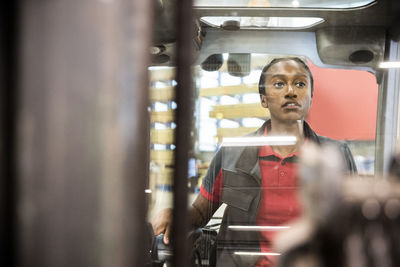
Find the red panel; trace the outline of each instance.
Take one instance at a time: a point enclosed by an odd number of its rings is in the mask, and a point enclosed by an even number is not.
[[[312,105],[307,120],[311,126],[318,134],[332,138],[342,140],[375,140],[377,108],[378,86],[374,75],[365,71],[330,69],[320,68],[308,62],[314,78],[314,95]]]

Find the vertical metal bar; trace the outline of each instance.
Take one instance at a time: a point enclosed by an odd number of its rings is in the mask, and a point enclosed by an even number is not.
[[[187,246],[188,218],[187,210],[188,194],[188,153],[191,148],[191,132],[194,103],[193,94],[193,89],[191,68],[192,58],[192,41],[191,39],[193,27],[192,0],[178,0],[176,3],[176,13],[177,45],[176,50],[177,70],[176,79],[177,83],[176,92],[176,100],[177,104],[176,119],[177,125],[176,129],[175,142],[176,146],[175,153],[174,195],[174,201],[172,238],[172,242],[174,254],[173,261],[173,266],[180,267],[185,267],[189,266],[189,253],[191,253]]]
[[[387,175],[390,161],[396,150],[398,119],[398,106],[399,102],[400,72],[398,69],[388,69],[384,76],[383,81],[379,87],[377,125],[375,163],[375,173],[379,175]],[[396,41],[388,41],[389,45],[387,49],[387,61],[397,61],[400,57],[400,47]]]
[[[17,192],[18,202],[18,241],[17,250],[18,266],[39,266],[43,267],[64,266],[144,266],[144,253],[146,201],[144,191],[148,175],[149,149],[148,83],[147,79],[148,49],[151,37],[151,0],[102,0],[74,1],[68,0],[38,1],[22,0],[20,22],[19,65],[20,81],[19,85],[17,139],[17,167],[19,171]]]
[[[15,112],[15,101],[17,93],[16,86],[16,35],[17,37],[16,29],[18,1],[0,3],[0,95],[0,266],[14,266],[14,244],[15,194],[15,124],[16,113]]]

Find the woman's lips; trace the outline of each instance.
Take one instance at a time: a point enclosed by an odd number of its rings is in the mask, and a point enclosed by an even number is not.
[[[294,102],[287,102],[281,106],[284,108],[291,109],[296,109],[300,107],[300,105],[298,103]]]

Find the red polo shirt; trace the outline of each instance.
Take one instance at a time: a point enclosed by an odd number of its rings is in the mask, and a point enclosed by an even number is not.
[[[274,152],[270,146],[264,146],[259,148],[259,161],[262,178],[262,196],[256,220],[256,226],[286,226],[289,221],[299,216],[300,212],[300,206],[298,196],[298,166],[297,162],[298,156],[298,152],[290,154],[284,158]],[[260,236],[261,252],[274,252],[271,248],[271,243],[277,231],[272,231],[266,230],[260,232]],[[270,259],[268,260],[262,256],[255,266],[274,266],[277,257],[272,256],[266,256]],[[267,126],[264,134],[267,135]]]
[[[291,220],[299,216],[300,212],[300,206],[298,196],[298,179],[297,172],[298,166],[297,162],[298,156],[298,152],[289,155],[283,158],[278,154],[274,152],[270,146],[264,146],[259,148],[259,163],[261,171],[262,185],[262,194],[256,220],[256,226],[285,226]],[[221,168],[212,187],[212,193],[208,192],[202,185],[200,192],[207,199],[214,202],[220,202],[221,200],[223,185],[223,177]],[[271,249],[271,243],[276,232],[273,230],[260,231],[260,239],[261,251],[266,253],[273,252]],[[274,266],[276,258],[268,255],[268,259],[262,256],[256,264],[256,266]],[[267,135],[267,126],[263,135]]]

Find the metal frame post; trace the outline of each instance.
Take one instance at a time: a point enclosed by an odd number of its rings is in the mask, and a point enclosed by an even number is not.
[[[175,153],[174,195],[172,241],[174,255],[173,258],[173,266],[178,267],[185,267],[189,266],[189,255],[191,251],[188,248],[188,214],[187,210],[188,194],[188,153],[191,149],[191,133],[194,103],[194,98],[191,66],[192,68],[192,54],[193,50],[192,45],[193,17],[192,4],[192,0],[176,0],[176,17],[177,41],[176,56],[177,68],[176,79],[177,83],[176,92],[176,101],[177,105],[176,118],[177,125],[176,129],[175,142],[176,146]]]
[[[142,0],[106,0],[72,1],[68,0],[40,1],[21,0],[18,51],[20,59],[18,63],[19,85],[16,150],[16,162],[18,171],[17,200],[17,252],[18,266],[83,266],[144,266],[145,262],[143,241],[146,237],[145,222],[147,205],[144,192],[149,169],[149,128],[147,67],[149,62],[148,48],[151,40],[152,1]]]

